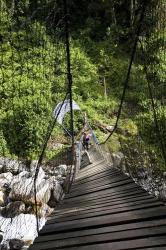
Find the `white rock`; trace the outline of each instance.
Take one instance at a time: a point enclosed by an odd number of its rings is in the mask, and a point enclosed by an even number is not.
[[[62,185],[64,182],[66,178],[67,177],[63,177],[60,175],[56,176],[55,178],[59,183],[60,184]]]
[[[3,169],[3,165],[0,164],[0,172],[4,172],[2,171]]]
[[[40,166],[38,173],[36,183],[37,185],[40,184],[43,179],[45,179],[46,176],[44,171]],[[31,175],[34,177],[35,176],[35,172]]]
[[[12,173],[8,172],[6,173],[4,173],[0,174],[0,188],[3,188],[5,184],[9,185],[11,182],[13,177]]]
[[[6,218],[12,218],[24,212],[25,212],[25,204],[21,201],[14,201],[16,202],[11,202],[7,204],[7,207],[6,205],[3,209],[2,207],[1,215],[5,217]]]
[[[12,174],[16,174],[20,172],[21,172],[26,169],[26,166],[21,162],[16,160],[12,160],[5,158],[2,165],[3,165],[3,171],[6,172],[11,172]]]
[[[2,167],[5,163],[5,158],[1,157],[0,158],[0,165],[2,165]]]
[[[7,219],[0,216],[0,223],[1,229],[4,233],[3,234],[3,239],[2,243],[6,243],[9,239],[14,239],[14,238],[22,240],[26,243],[28,244],[32,243],[35,238],[37,235],[36,219],[35,215],[29,214],[19,214],[21,215],[17,216],[12,220],[7,218]],[[44,225],[46,221],[45,218],[41,218],[40,220],[39,218],[39,228],[41,229]]]
[[[9,195],[9,199],[10,198],[13,200],[20,200],[27,204],[35,204],[34,191],[34,178],[30,177],[29,178],[25,178],[25,176],[22,177],[18,176],[18,181],[15,179],[12,183],[12,189]],[[37,180],[36,181],[36,187],[37,195],[36,193],[37,203],[40,204],[47,203],[50,198],[51,193],[50,189],[50,185],[49,180],[46,180],[44,179],[45,175],[44,171],[41,169],[40,169]]]
[[[60,165],[56,167],[56,171],[57,170],[59,175],[64,175],[62,176],[66,175],[67,167],[66,165]]]
[[[0,192],[0,206],[4,206],[5,204],[6,197],[3,191],[1,189]]]
[[[53,211],[54,209],[49,207],[47,204],[43,204],[43,205],[37,208],[39,218],[40,217],[44,217],[45,218],[49,216]]]
[[[114,127],[113,125],[109,125],[111,126],[107,126],[106,129],[110,131],[110,132],[113,131]]]
[[[59,201],[63,193],[63,189],[59,182],[57,181],[54,182],[53,192],[53,196],[56,201]]]
[[[5,218],[0,215],[0,228],[2,232],[6,232],[5,231],[8,226],[10,226],[11,220],[11,218]]]
[[[17,250],[15,249],[20,250],[21,250],[24,245],[25,245],[24,241],[23,241],[19,239],[10,239],[9,242],[9,246],[11,250]]]
[[[112,154],[114,167],[119,167],[124,157],[123,153],[119,152],[115,154],[114,153]]]
[[[30,171],[33,175],[34,174],[37,166],[38,161],[37,160],[33,160],[31,163],[30,167]]]
[[[22,181],[23,177],[25,180],[25,178],[29,178],[29,174],[30,176],[29,172],[25,171],[24,171],[19,174],[15,176],[14,175],[10,184],[11,189],[14,184],[19,182]]]

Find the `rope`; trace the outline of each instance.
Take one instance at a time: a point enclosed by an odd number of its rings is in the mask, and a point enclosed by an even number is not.
[[[147,80],[148,89],[151,102],[152,110],[153,112],[153,116],[155,125],[158,136],[158,140],[161,151],[165,162],[166,164],[166,153],[164,147],[163,139],[161,133],[160,128],[157,117],[157,111],[156,111],[154,98],[150,82],[149,78],[148,80],[148,75],[147,68],[144,64],[144,70]],[[142,53],[144,53],[144,48],[143,50],[142,42],[141,45]]]
[[[146,58],[145,62],[144,67],[144,71],[147,81],[148,90],[151,102],[151,105],[153,113],[153,117],[156,129],[157,134],[158,136],[158,140],[159,146],[161,150],[162,155],[165,162],[166,164],[166,152],[164,146],[164,142],[157,117],[157,112],[155,103],[154,98],[154,96],[155,88],[153,92],[152,89],[152,84],[150,83],[152,79],[149,79],[147,66],[145,64],[147,64],[146,60],[148,59]],[[157,33],[158,31],[154,34],[153,35],[153,39],[156,38],[158,39],[156,40],[163,40],[164,42],[164,38],[165,37],[161,37],[161,25],[162,19],[161,14],[159,17],[159,10],[161,11],[159,7],[160,6],[162,6],[162,1],[159,1],[157,13],[157,22],[156,20],[157,29],[159,29],[159,33]],[[144,47],[142,41],[139,41],[141,46],[142,54],[145,54],[146,52],[144,49]],[[154,12],[152,12],[152,16],[153,20],[155,19],[154,14]],[[161,46],[163,50],[164,50],[163,46]],[[152,63],[152,67],[154,68],[154,66]],[[148,41],[146,41],[147,43],[148,46]],[[154,79],[153,79],[154,81],[156,80]],[[158,89],[160,87],[159,85]],[[165,28],[165,23],[164,26]],[[164,34],[162,35],[164,36]]]
[[[36,182],[38,175],[40,167],[40,166],[42,163],[42,162],[44,155],[47,145],[49,139],[51,135],[55,125],[58,117],[60,113],[66,99],[68,95],[68,92],[67,92],[63,101],[61,104],[61,105],[55,118],[53,121],[52,125],[49,127],[48,128],[47,132],[43,146],[36,168],[34,179],[34,188],[35,204],[35,211],[37,226],[37,232],[39,232],[38,213],[37,208],[37,195]]]
[[[68,84],[68,88],[70,103],[70,127],[71,131],[70,132],[72,140],[72,148],[74,145],[74,121],[73,110],[72,103],[73,99],[72,94],[72,88],[73,82],[72,82],[71,65],[70,50],[69,33],[69,21],[68,17],[69,17],[68,13],[67,4],[67,0],[63,0],[64,6],[64,13],[65,19],[64,17],[65,25],[65,36],[66,50],[66,54],[67,72]]]
[[[74,152],[75,150],[74,146],[75,142],[74,133],[74,123],[73,104],[73,96],[72,89],[73,81],[72,83],[71,65],[70,47],[69,36],[69,16],[68,11],[67,0],[63,0],[64,9],[64,13],[65,31],[65,35],[66,53],[66,59],[67,71],[68,89],[69,94],[70,110],[70,131],[72,148],[71,153],[71,158],[72,165],[71,165],[68,178],[69,178],[69,183],[67,183],[67,192],[69,192],[69,191],[74,179],[76,168],[75,159]],[[74,166],[74,171],[72,168],[73,164]],[[71,176],[72,173],[72,178]]]
[[[141,30],[144,18],[147,4],[148,1],[144,0],[143,2],[142,9],[140,17],[138,26],[134,43],[132,51],[130,60],[126,77],[124,84],[123,92],[122,95],[119,108],[118,111],[118,113],[115,125],[113,129],[110,134],[103,143],[100,144],[105,144],[113,134],[116,130],[117,129],[119,120],[121,115],[123,103],[124,103],[125,96],[128,85],[128,84],[130,77],[131,70],[132,66],[135,56],[137,47],[137,42],[138,44],[139,37]]]
[[[48,129],[45,140],[43,146],[37,165],[35,173],[34,181],[34,185],[35,203],[35,212],[36,216],[37,232],[39,232],[38,214],[37,207],[37,197],[36,182],[41,164],[43,159],[44,155],[47,145],[49,139],[56,123],[58,117],[66,99],[69,94],[70,106],[70,130],[72,141],[72,165],[74,161],[74,126],[73,109],[72,104],[73,100],[72,95],[72,81],[71,66],[70,51],[69,34],[68,15],[67,4],[66,0],[64,0],[64,13],[65,19],[64,17],[65,25],[65,36],[66,50],[66,54],[67,72],[68,86],[68,90],[63,101],[57,114],[52,124]],[[70,176],[71,174],[72,170],[71,172],[70,170]]]

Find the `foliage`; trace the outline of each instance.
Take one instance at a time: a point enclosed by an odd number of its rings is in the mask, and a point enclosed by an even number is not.
[[[51,66],[52,60],[52,55],[55,50],[51,44],[48,37],[46,35],[44,27],[37,23],[32,24],[28,29],[32,31],[29,35],[25,30],[21,29],[17,31],[8,31],[5,37],[3,30],[11,28],[10,23],[7,23],[7,15],[5,11],[4,13],[1,13],[4,18],[3,20],[2,29],[3,42],[1,46],[2,59],[0,76],[1,80],[0,90],[1,116],[0,126],[9,152],[23,158],[31,158],[39,152],[48,123],[51,110],[52,95],[51,90],[51,84],[52,78],[50,79]],[[39,44],[39,31],[42,38]],[[43,43],[45,47],[43,50]],[[33,35],[37,32],[36,36]]]
[[[62,1],[42,0],[38,1],[26,0],[11,1],[1,0],[0,17],[1,21],[0,32],[1,51],[0,86],[0,140],[1,144],[0,154],[4,153],[30,159],[38,156],[52,115],[52,111],[58,102],[62,101],[68,88],[66,76],[66,53],[64,45],[64,25]],[[71,36],[70,42],[71,56],[71,66],[73,81],[73,98],[80,105],[82,112],[86,112],[99,141],[104,141],[109,134],[101,129],[98,125],[114,125],[116,120],[118,108],[120,103],[134,39],[142,5],[142,1],[110,1],[81,1],[71,0],[69,5]],[[137,51],[125,97],[120,121],[116,132],[108,143],[112,151],[120,151],[119,134],[130,145],[133,136],[141,135],[146,146],[152,148],[160,161],[160,149],[157,143],[157,136],[148,88],[148,83],[150,82],[156,107],[158,121],[164,143],[166,142],[165,133],[165,76],[164,72],[166,68],[164,46],[165,35],[163,31],[164,23],[157,18],[164,15],[163,5],[158,8],[158,0],[150,0],[143,23],[143,28],[140,35]],[[57,127],[53,130],[51,141],[67,141],[68,136],[63,134],[61,128]],[[74,112],[75,134],[79,133],[83,123],[83,113]],[[48,149],[46,154],[49,159],[60,150]],[[70,118],[68,113],[65,118],[64,125],[70,131]],[[153,7],[156,11],[152,12]]]

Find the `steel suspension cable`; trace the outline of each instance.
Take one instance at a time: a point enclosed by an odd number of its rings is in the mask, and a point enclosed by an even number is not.
[[[42,163],[44,155],[47,145],[48,142],[54,128],[57,121],[57,120],[62,108],[69,93],[67,92],[64,98],[63,102],[62,102],[60,107],[55,118],[54,119],[52,124],[50,125],[52,126],[48,126],[47,133],[45,137],[45,138],[42,149],[41,153],[39,157],[35,172],[34,181],[34,188],[35,204],[35,211],[37,226],[37,232],[39,232],[38,214],[37,207],[37,190],[36,183],[40,167]]]
[[[116,130],[118,126],[118,124],[121,114],[124,101],[126,92],[128,85],[130,77],[130,73],[131,73],[132,66],[135,56],[138,42],[140,33],[141,33],[141,30],[144,18],[147,5],[148,1],[146,0],[144,0],[142,6],[142,10],[141,12],[137,30],[133,47],[129,64],[125,81],[124,80],[124,85],[123,92],[121,98],[120,104],[119,106],[117,118],[113,129],[109,135],[106,139],[102,144],[105,144],[114,133]]]
[[[64,13],[65,19],[64,17],[65,23],[65,33],[66,53],[67,73],[68,85],[68,89],[64,99],[53,122],[51,126],[49,126],[46,136],[38,162],[36,168],[34,182],[35,205],[35,209],[37,228],[37,232],[39,232],[38,212],[37,209],[37,194],[36,183],[40,167],[41,166],[44,155],[47,145],[49,139],[51,135],[55,125],[58,117],[64,104],[67,97],[69,94],[70,106],[70,131],[72,142],[72,165],[74,162],[74,126],[73,109],[72,105],[73,101],[72,94],[72,79],[71,68],[70,49],[69,34],[68,15],[67,3],[66,0],[64,0]]]
[[[68,88],[70,103],[70,132],[72,140],[72,149],[74,146],[74,123],[73,108],[72,104],[73,100],[72,93],[72,88],[73,82],[72,82],[71,65],[70,47],[69,34],[69,17],[67,5],[67,0],[63,0],[64,5],[65,27],[65,34],[66,52],[66,56],[67,70]]]

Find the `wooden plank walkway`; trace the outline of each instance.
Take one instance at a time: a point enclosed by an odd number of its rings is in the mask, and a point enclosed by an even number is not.
[[[123,174],[118,170],[108,165],[101,158],[96,163],[88,166],[81,170],[75,182],[72,187],[71,193],[67,196],[63,202],[55,211],[49,219],[44,227],[40,232],[38,237],[30,248],[30,250],[44,250],[66,249],[73,250],[77,249],[82,250],[127,250],[131,249],[162,250],[166,250],[166,208],[163,203],[159,201],[133,182],[130,178]]]

